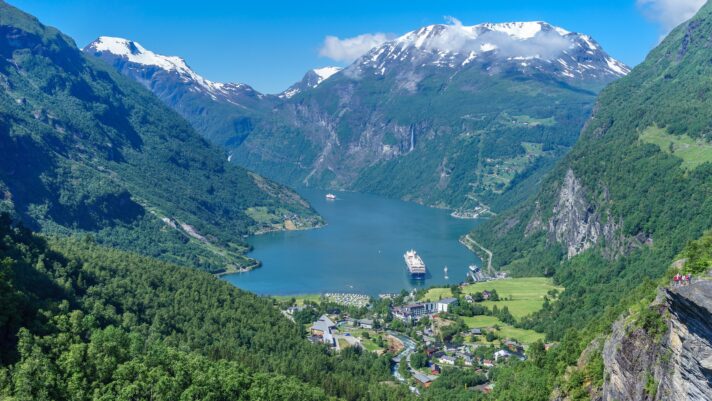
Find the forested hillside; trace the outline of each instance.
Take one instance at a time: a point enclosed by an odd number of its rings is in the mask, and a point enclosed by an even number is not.
[[[98,246],[89,239],[55,239],[48,243],[28,230],[11,224],[8,215],[0,217],[0,283],[3,308],[0,314],[0,385],[2,397],[15,397],[19,400],[123,400],[148,399],[171,400],[183,399],[222,400],[322,400],[332,396],[350,400],[402,399],[407,389],[381,386],[375,383],[389,378],[389,358],[348,351],[332,357],[323,347],[310,344],[303,338],[302,329],[282,316],[270,300],[246,293],[203,272],[174,266],[134,254]]]
[[[676,29],[637,67],[626,77],[612,84],[600,94],[596,110],[573,150],[545,181],[539,195],[534,199],[478,228],[472,235],[493,251],[495,266],[516,275],[549,275],[566,288],[559,301],[523,322],[523,326],[546,332],[549,339],[561,339],[568,329],[586,328],[589,337],[608,331],[614,320],[643,294],[648,294],[684,246],[712,227],[712,165],[710,159],[712,108],[712,71],[709,38],[712,33],[712,5],[706,4],[696,16]],[[587,344],[583,341],[578,347],[581,351]]]
[[[248,248],[241,236],[259,231],[284,228],[290,220],[297,227],[319,224],[318,218],[308,204],[291,191],[227,162],[222,152],[208,144],[176,113],[164,106],[153,94],[98,61],[83,55],[69,37],[0,1],[0,168],[0,210],[10,211],[32,228],[54,233],[90,233],[102,243],[210,270],[253,264],[244,254]]]

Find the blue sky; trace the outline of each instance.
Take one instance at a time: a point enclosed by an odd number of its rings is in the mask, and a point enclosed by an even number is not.
[[[445,22],[445,16],[455,17],[467,25],[488,22],[543,20],[570,30],[591,35],[614,57],[630,65],[639,63],[667,30],[690,15],[705,0],[517,0],[499,1],[495,0],[429,1],[413,0],[330,2],[319,1],[127,0],[8,0],[14,5],[36,16],[46,24],[54,26],[73,37],[81,48],[100,35],[125,37],[136,41],[156,53],[182,56],[194,70],[209,79],[222,82],[245,82],[266,93],[278,93],[300,78],[309,68],[344,64],[319,55],[327,35],[343,39],[371,33],[401,34],[425,25]]]

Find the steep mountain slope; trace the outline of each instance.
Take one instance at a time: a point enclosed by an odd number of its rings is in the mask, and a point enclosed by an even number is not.
[[[603,386],[602,399],[606,401],[651,400],[690,401],[703,401],[712,399],[712,302],[712,281],[700,281],[686,286],[661,288],[658,301],[638,315],[619,319],[613,327],[613,332],[607,341],[603,350],[606,378]]]
[[[537,199],[499,217],[475,232],[474,236],[493,251],[495,265],[516,274],[552,274],[566,289],[561,302],[555,308],[532,320],[529,325],[547,331],[552,337],[560,337],[565,329],[589,321],[607,308],[610,318],[625,305],[618,303],[626,294],[649,278],[659,278],[685,243],[698,237],[712,226],[712,138],[710,128],[712,113],[712,71],[709,38],[712,33],[712,5],[706,4],[694,18],[677,28],[631,73],[602,92],[595,112],[574,149],[546,180]],[[547,317],[555,318],[555,324],[543,324]]]
[[[421,28],[374,49],[347,68],[312,90],[296,96],[282,107],[299,125],[300,133],[274,147],[275,139],[257,134],[250,135],[235,154],[236,159],[268,175],[293,182],[296,174],[278,175],[288,164],[302,171],[296,177],[302,182],[313,185],[342,187],[392,196],[437,206],[473,208],[503,198],[517,198],[517,188],[531,188],[542,173],[574,143],[592,105],[596,90],[604,83],[623,75],[626,71],[601,51],[598,45],[583,35],[573,34],[543,23],[464,26],[456,25],[437,25]],[[609,62],[621,70],[610,69]]]
[[[607,83],[626,74],[629,69],[606,54],[592,38],[539,22],[524,23],[484,24],[468,27],[459,24],[430,26],[408,33],[369,52],[344,70],[329,69],[320,83],[316,72],[278,96],[261,96],[261,104],[243,102],[232,108],[250,122],[245,130],[231,133],[230,140],[204,125],[202,118],[212,108],[228,104],[218,95],[204,95],[199,107],[185,107],[188,101],[175,102],[172,94],[181,87],[172,81],[164,91],[164,74],[153,73],[158,67],[144,64],[128,50],[101,46],[102,38],[84,50],[109,61],[121,71],[141,81],[190,120],[210,139],[229,148],[234,161],[282,182],[374,192],[428,204],[471,209],[482,203],[501,202],[500,208],[525,196],[534,189],[545,171],[572,146],[593,104],[596,92]],[[203,78],[189,78],[189,72],[177,81],[193,84],[181,90],[197,94]]]
[[[241,236],[261,230],[274,229],[284,225],[287,218],[299,224],[315,224],[318,219],[308,205],[294,193],[257,175],[228,164],[219,150],[209,145],[182,118],[162,104],[153,94],[97,61],[85,56],[67,36],[0,1],[0,154],[0,191],[3,195],[0,208],[11,211],[32,227],[54,233],[89,233],[103,243],[213,270],[253,264],[244,254],[247,248]]]

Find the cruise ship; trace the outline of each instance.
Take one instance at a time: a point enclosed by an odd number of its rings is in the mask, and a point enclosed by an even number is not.
[[[412,279],[425,279],[426,271],[426,267],[422,259],[415,250],[409,250],[404,255],[404,259],[406,263],[409,273]]]
[[[333,194],[332,193],[328,193],[327,195],[326,193],[326,199],[329,200],[335,200],[336,198],[337,197]]]

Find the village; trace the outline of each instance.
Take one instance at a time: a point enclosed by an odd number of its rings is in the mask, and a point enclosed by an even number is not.
[[[335,353],[351,347],[391,357],[393,378],[410,385],[411,390],[417,393],[429,387],[443,375],[466,375],[472,391],[490,392],[492,388],[489,379],[492,371],[497,365],[526,360],[531,345],[547,350],[555,344],[545,344],[540,333],[516,327],[517,320],[547,305],[556,298],[562,289],[541,278],[530,279],[509,279],[460,285],[369,297],[357,294],[325,294],[320,296],[298,297],[282,300],[279,304],[284,314],[297,323],[303,325],[308,340],[326,346]]]

